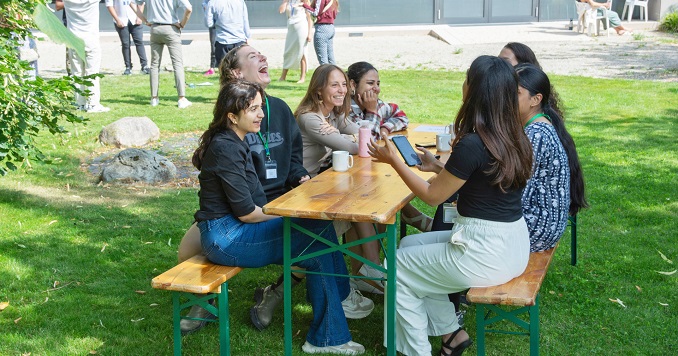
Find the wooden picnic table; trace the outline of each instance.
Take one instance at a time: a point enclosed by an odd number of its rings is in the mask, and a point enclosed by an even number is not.
[[[349,251],[348,247],[382,238],[387,240],[386,261],[395,261],[396,243],[396,222],[398,213],[414,196],[396,172],[390,165],[374,162],[371,157],[365,158],[354,155],[354,166],[345,172],[337,172],[329,169],[284,195],[267,204],[263,208],[264,213],[284,217],[284,323],[285,355],[292,355],[291,281],[290,277],[292,264],[309,257],[338,250],[387,273],[387,285],[394,286],[396,281],[395,263],[387,263],[387,270]],[[316,236],[310,235],[328,245],[327,249],[305,256],[292,259],[290,243],[291,229],[299,227],[291,222],[290,217],[326,220],[339,220],[385,224],[386,231],[371,238],[362,239],[349,243],[338,245]],[[395,355],[395,288],[386,288],[387,355]],[[419,131],[416,125],[411,125],[409,130],[395,133],[408,136],[410,143],[435,142],[436,131]],[[431,179],[434,174],[420,171],[412,166],[413,171],[424,179]]]

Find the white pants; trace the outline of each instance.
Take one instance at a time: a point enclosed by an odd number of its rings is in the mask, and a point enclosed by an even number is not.
[[[99,38],[99,34],[82,34],[78,33],[77,36],[84,40],[86,59],[80,58],[75,51],[69,49],[70,54],[72,59],[71,64],[72,75],[83,76],[100,73],[101,57],[101,50]],[[76,93],[76,102],[78,106],[95,106],[100,104],[100,89],[99,78],[90,79],[92,86],[79,85],[80,90],[89,90],[91,94],[88,98]]]
[[[396,349],[405,355],[431,355],[431,347],[427,336],[438,336],[450,333],[459,328],[454,306],[449,300],[448,294],[461,291],[471,287],[484,287],[502,284],[521,274],[526,268],[529,258],[529,236],[526,224],[523,219],[510,223],[496,222],[459,216],[452,231],[443,231],[418,234],[405,237],[401,242],[396,257],[397,266],[396,301]]]

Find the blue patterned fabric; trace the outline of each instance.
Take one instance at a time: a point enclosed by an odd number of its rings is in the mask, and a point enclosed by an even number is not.
[[[543,122],[535,122],[524,129],[530,141],[534,152],[533,173],[524,190],[522,198],[523,215],[528,227],[530,235],[530,245],[531,252],[542,251],[552,248],[558,241],[566,228],[570,201],[570,173],[567,154],[553,126]]]

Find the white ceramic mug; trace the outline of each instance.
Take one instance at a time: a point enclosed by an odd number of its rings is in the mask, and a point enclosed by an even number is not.
[[[344,172],[353,166],[354,161],[353,160],[353,156],[350,155],[348,151],[334,151],[332,154],[332,166],[334,171],[340,172]]]
[[[451,143],[452,135],[448,133],[443,133],[445,134],[437,134],[436,137],[436,147],[437,151],[442,152],[447,152],[451,150]]]

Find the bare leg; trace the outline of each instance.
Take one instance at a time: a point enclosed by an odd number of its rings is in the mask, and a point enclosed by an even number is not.
[[[300,80],[296,83],[300,84],[305,82],[307,69],[307,63],[305,55],[303,56],[302,57],[300,63],[300,71],[301,69]]]
[[[185,234],[181,241],[179,245],[178,252],[178,259],[180,263],[198,254],[202,254],[202,248],[200,240],[200,232],[198,228],[196,223],[194,223]]]
[[[277,80],[280,81],[284,81],[286,80],[287,72],[288,74],[288,69],[283,69],[282,72],[281,77]]]
[[[431,217],[427,216],[420,211],[409,203],[405,205],[401,211],[403,220],[408,224],[418,229],[423,232],[431,231],[432,224],[433,220]]]

